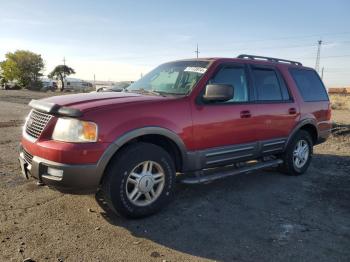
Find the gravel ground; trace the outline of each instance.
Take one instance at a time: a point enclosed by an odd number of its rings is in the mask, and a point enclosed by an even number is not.
[[[126,220],[112,214],[105,206],[99,195],[67,195],[45,187],[37,187],[32,180],[27,181],[21,178],[16,153],[23,120],[29,109],[26,105],[31,99],[54,95],[24,91],[0,91],[0,261],[21,261],[27,257],[37,261],[203,261],[207,260],[236,261],[350,261],[350,134],[345,132],[341,135],[334,136],[324,144],[316,146],[314,158],[307,173],[299,177],[288,177],[272,170],[237,176],[208,184],[192,186],[178,185],[175,200],[162,212],[146,219],[136,220]],[[350,124],[350,111],[333,111],[333,118],[339,123]]]

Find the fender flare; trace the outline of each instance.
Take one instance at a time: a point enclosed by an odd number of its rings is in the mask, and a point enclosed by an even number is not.
[[[285,144],[285,148],[287,147],[292,137],[304,126],[308,124],[310,124],[315,127],[315,128],[317,132],[317,138],[319,132],[317,127],[317,123],[316,120],[312,119],[305,119],[301,121],[293,128],[293,129],[291,133],[289,135]]]
[[[165,128],[154,126],[148,126],[150,127],[145,127],[132,130],[127,132],[120,136],[108,146],[108,147],[100,158],[97,164],[100,176],[100,181],[102,177],[104,172],[104,171],[114,154],[124,145],[130,141],[138,137],[145,135],[161,135],[169,139],[176,144],[180,152],[182,160],[184,166],[187,161],[187,150],[185,145],[182,140],[177,134],[170,130]]]

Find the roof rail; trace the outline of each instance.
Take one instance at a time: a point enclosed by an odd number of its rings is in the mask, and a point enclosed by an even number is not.
[[[260,60],[264,60],[272,62],[281,63],[288,63],[293,65],[302,66],[302,63],[294,61],[282,59],[269,57],[260,56],[244,54],[240,54],[242,55],[237,56],[237,58],[245,59]]]

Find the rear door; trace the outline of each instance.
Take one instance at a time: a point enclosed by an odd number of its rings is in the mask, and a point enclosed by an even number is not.
[[[261,149],[262,153],[274,153],[283,149],[284,144],[287,140],[288,136],[300,117],[299,106],[294,100],[281,74],[275,66],[250,65],[250,73],[254,89],[256,101],[255,102],[255,108],[256,114],[254,118],[257,126],[256,139],[261,142]]]

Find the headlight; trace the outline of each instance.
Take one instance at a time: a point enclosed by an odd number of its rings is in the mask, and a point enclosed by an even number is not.
[[[86,142],[96,142],[98,137],[97,129],[97,125],[93,122],[83,121],[71,118],[59,118],[56,124],[52,135],[52,139],[60,141],[69,142],[79,142],[77,143]]]

